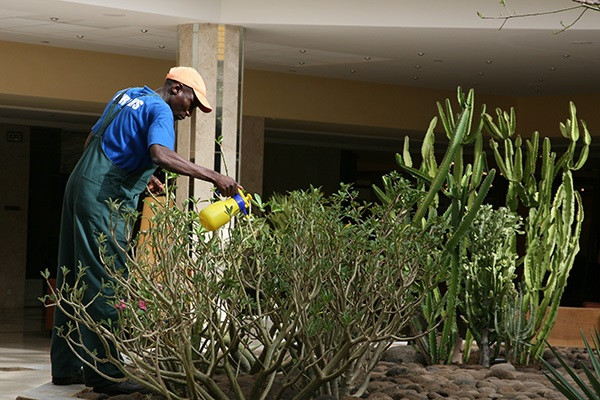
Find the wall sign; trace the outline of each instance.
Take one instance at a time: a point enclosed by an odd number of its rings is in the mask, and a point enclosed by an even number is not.
[[[7,132],[7,141],[10,142],[22,142],[23,140],[23,133],[21,132],[9,132],[11,131]]]

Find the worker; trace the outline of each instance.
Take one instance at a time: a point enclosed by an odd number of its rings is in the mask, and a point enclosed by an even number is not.
[[[64,194],[58,255],[57,289],[65,283],[73,287],[79,266],[88,267],[82,282],[87,285],[83,301],[88,302],[101,291],[103,295],[95,300],[87,310],[95,321],[107,320],[118,321],[118,310],[107,299],[114,292],[101,284],[111,280],[100,258],[98,235],[102,233],[109,237],[105,243],[109,255],[115,255],[115,268],[126,270],[126,256],[118,247],[125,248],[124,222],[117,223],[115,235],[111,234],[111,210],[106,200],[119,200],[121,209],[136,209],[139,196],[147,187],[153,191],[162,190],[162,183],[153,174],[157,167],[194,178],[210,182],[225,196],[234,196],[241,187],[234,179],[189,161],[174,151],[175,138],[174,121],[188,118],[196,107],[207,114],[212,108],[206,97],[206,87],[199,73],[191,67],[172,67],[162,87],[155,91],[147,87],[135,87],[119,91],[107,106],[87,138],[83,154],[69,177]],[[82,362],[75,351],[87,361],[93,360],[85,351],[69,345],[63,336],[68,332],[70,308],[64,305],[66,313],[56,308],[51,344],[51,359],[52,381],[55,385],[84,384],[93,388],[94,392],[109,395],[148,393],[147,389],[137,383],[123,379],[123,374],[115,364],[99,363],[96,367],[101,374]],[[80,324],[81,342],[90,351],[95,350],[101,359],[106,353],[99,337]],[[118,359],[115,349],[111,348],[111,354]],[[61,267],[66,267],[69,272],[65,274]],[[70,336],[78,340],[77,332]]]

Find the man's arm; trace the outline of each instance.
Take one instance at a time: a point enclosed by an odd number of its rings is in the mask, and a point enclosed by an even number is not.
[[[213,183],[222,194],[230,197],[238,193],[238,188],[242,188],[234,179],[202,166],[193,163],[166,147],[154,143],[150,148],[150,153],[153,163],[166,170],[183,175]]]

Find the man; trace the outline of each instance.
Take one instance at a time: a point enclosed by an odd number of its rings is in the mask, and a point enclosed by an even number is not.
[[[68,180],[64,197],[59,245],[57,289],[64,283],[73,287],[79,264],[88,268],[84,281],[87,287],[83,301],[88,302],[100,291],[110,295],[101,282],[110,280],[99,257],[98,234],[104,233],[110,238],[106,242],[109,254],[115,255],[115,267],[125,268],[125,258],[115,240],[124,245],[124,224],[119,222],[114,241],[110,232],[111,211],[107,203],[108,199],[119,200],[122,208],[135,209],[141,192],[150,184],[150,188],[163,186],[152,174],[158,166],[170,171],[213,183],[222,194],[228,196],[234,196],[240,187],[234,179],[188,161],[173,151],[175,142],[174,121],[189,117],[196,107],[207,113],[213,110],[206,97],[206,87],[201,77],[195,69],[187,67],[175,67],[170,69],[163,86],[155,92],[147,87],[130,88],[119,92],[108,105],[87,138],[83,154]],[[94,388],[95,392],[111,395],[149,392],[141,386],[129,381],[115,382],[103,377],[122,378],[122,374],[116,366],[108,363],[98,364],[99,374],[84,364],[70,348],[66,340],[57,333],[57,328],[63,327],[66,334],[68,316],[56,309],[51,345],[52,383],[59,385],[83,383]],[[118,320],[117,309],[100,297],[87,310],[96,321],[104,319]],[[81,327],[81,340],[89,351],[96,349],[100,358],[106,354],[97,335]],[[65,265],[70,272],[64,275],[61,270]],[[91,359],[84,351],[79,351],[83,358]]]

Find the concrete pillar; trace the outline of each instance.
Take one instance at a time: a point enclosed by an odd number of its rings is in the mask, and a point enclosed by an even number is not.
[[[239,180],[239,168],[238,157],[241,127],[241,96],[243,65],[243,27],[196,23],[178,26],[178,39],[179,45],[177,57],[177,66],[191,66],[197,69],[202,76],[207,86],[207,99],[213,107],[213,112],[206,114],[199,110],[195,111],[192,117],[178,123],[177,132],[177,152],[191,161],[235,178]],[[177,203],[191,196],[200,199],[210,199],[213,185],[199,180],[190,181],[186,176],[178,179]],[[216,141],[220,137],[220,146]]]

